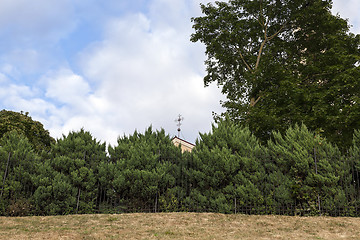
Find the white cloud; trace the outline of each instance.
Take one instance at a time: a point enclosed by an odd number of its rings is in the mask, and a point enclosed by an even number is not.
[[[0,15],[0,37],[6,40],[0,47],[3,51],[0,56],[0,100],[4,108],[16,111],[28,111],[33,118],[43,123],[54,138],[73,130],[78,131],[82,126],[97,138],[115,144],[118,135],[130,134],[136,129],[142,131],[151,124],[157,129],[163,127],[169,134],[174,135],[178,132],[175,119],[180,112],[184,117],[183,128],[183,137],[193,142],[200,132],[207,132],[211,129],[212,111],[221,112],[219,100],[223,98],[215,85],[204,88],[202,79],[205,74],[205,47],[199,43],[191,43],[192,24],[189,18],[201,15],[200,3],[214,2],[210,0],[142,0],[126,1],[110,0],[106,1],[90,0],[32,0],[1,0]],[[360,0],[334,0],[334,12],[340,12],[342,17],[350,19],[350,23],[357,25],[358,33],[360,28],[358,13]],[[77,29],[82,27],[89,28],[103,29],[103,35],[92,37],[95,42],[89,43],[87,39],[88,29]]]
[[[352,28],[351,26],[351,31],[357,34],[360,34],[360,17],[359,13],[360,9],[360,1],[358,0],[334,0],[333,3],[333,7],[332,11],[334,15],[339,13],[342,18],[350,20],[349,21],[350,25],[354,26]]]
[[[47,83],[46,97],[51,98],[62,103],[73,104],[79,101],[83,101],[83,98],[87,96],[90,91],[90,86],[81,76],[74,74],[71,70],[67,69],[62,69],[52,75],[46,77],[42,80]]]
[[[46,112],[41,112],[31,113],[34,118],[42,122],[49,131],[53,137],[58,138],[70,131],[77,131],[81,128],[91,132],[97,139],[114,143],[119,133],[115,133],[111,127],[116,124],[111,123],[112,119],[111,112],[106,98],[97,96],[92,90],[88,82],[81,76],[67,68],[63,68],[57,71],[52,71],[48,73],[41,79],[40,83],[45,86],[44,93],[47,99],[44,106],[49,105]],[[18,104],[23,99],[17,99]],[[24,102],[31,103],[31,99]]]
[[[4,74],[0,74],[0,79],[4,77],[4,81],[0,81],[1,86],[0,89],[0,101],[6,110],[7,109],[20,112],[20,111],[29,112],[31,113],[31,116],[44,116],[51,112],[56,110],[54,105],[46,101],[40,97],[40,90],[34,87],[30,87],[22,84],[17,84],[11,83]]]
[[[157,24],[164,21],[163,16],[157,17],[150,14],[151,18],[143,14],[134,14],[121,18],[111,20],[107,26],[104,41],[93,45],[82,54],[81,61],[85,77],[98,84],[97,94],[109,104],[117,125],[110,126],[116,131],[124,129],[126,133],[130,133],[135,129],[142,130],[151,124],[156,128],[164,127],[171,134],[176,134],[176,124],[174,120],[180,112],[185,116],[184,129],[184,135],[192,141],[197,137],[198,131],[206,131],[210,128],[211,116],[212,111],[219,111],[220,90],[214,87],[204,89],[202,77],[204,73],[202,64],[204,59],[203,49],[189,41],[191,30],[190,19],[176,13],[179,7],[189,12],[185,15],[191,16],[191,9],[186,8],[185,1],[175,1],[172,5],[165,1],[155,1],[151,8],[155,12],[166,13],[167,19],[172,15],[172,20],[166,24]],[[186,27],[176,27],[181,25]],[[122,135],[122,131],[117,134]]]
[[[96,137],[114,144],[118,135],[129,134],[136,129],[142,131],[152,123],[155,129],[163,127],[171,134],[176,134],[176,124],[174,120],[180,112],[185,118],[183,127],[185,136],[192,141],[197,137],[198,131],[206,131],[210,128],[211,112],[214,108],[219,107],[219,90],[214,87],[204,89],[202,79],[203,72],[204,49],[198,44],[190,43],[191,26],[190,17],[200,12],[198,5],[194,6],[194,1],[180,0],[168,1],[158,0],[148,1],[144,13],[132,11],[116,18],[114,12],[106,16],[96,11],[91,12],[98,3],[94,1],[79,1],[75,3],[69,0],[60,1],[52,0],[33,0],[30,7],[26,0],[3,0],[0,12],[0,36],[13,36],[14,40],[9,51],[0,56],[0,84],[5,85],[0,91],[0,99],[6,108],[17,111],[29,111],[33,118],[42,122],[54,137],[59,137],[69,131],[78,130],[83,127]],[[74,66],[56,59],[64,57],[59,40],[69,37],[81,18],[92,25],[101,14],[101,22],[108,18],[104,31],[103,40],[92,44],[80,54],[80,71],[74,72]],[[23,76],[42,73],[38,82],[20,83]],[[51,49],[50,54],[58,53],[62,56],[52,56],[56,61],[51,61],[51,55],[43,54]],[[122,8],[123,4],[116,4],[115,8]],[[136,3],[145,3],[140,0]]]

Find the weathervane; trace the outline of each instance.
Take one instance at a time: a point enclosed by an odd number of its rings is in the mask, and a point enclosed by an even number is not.
[[[178,137],[180,138],[180,134],[181,128],[180,128],[182,124],[180,123],[185,119],[180,115],[182,114],[179,114],[177,119],[175,119],[175,122],[179,122],[177,123],[178,129],[177,128],[178,133]]]

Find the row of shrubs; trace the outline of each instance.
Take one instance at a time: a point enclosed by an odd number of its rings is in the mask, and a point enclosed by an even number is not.
[[[322,214],[336,216],[340,215],[359,216],[357,209],[360,205],[360,131],[355,131],[351,148],[344,153],[320,135],[310,131],[304,125],[291,127],[283,134],[273,131],[272,138],[265,144],[261,144],[248,128],[239,126],[230,120],[224,120],[213,126],[210,133],[201,134],[192,153],[182,153],[180,148],[173,145],[170,136],[163,130],[154,130],[150,127],[143,133],[135,132],[131,135],[119,137],[116,146],[108,146],[92,137],[90,133],[82,129],[64,136],[51,145],[50,151],[35,151],[27,138],[15,131],[7,132],[0,140],[0,214],[8,216],[29,215],[45,215],[150,211],[201,211],[227,213],[310,215]]]

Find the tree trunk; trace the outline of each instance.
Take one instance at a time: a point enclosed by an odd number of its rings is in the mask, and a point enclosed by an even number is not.
[[[10,160],[11,156],[11,152],[9,152],[7,163],[4,175],[2,188],[1,192],[0,197],[2,197],[4,189],[6,179],[9,165]]]

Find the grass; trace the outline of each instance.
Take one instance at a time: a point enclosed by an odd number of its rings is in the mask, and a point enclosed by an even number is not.
[[[49,216],[45,217],[40,216],[30,217],[0,217],[0,239],[126,239],[199,239],[203,240],[218,239],[360,239],[360,218],[301,217],[277,216],[237,215],[229,215],[209,213],[133,213],[135,214],[90,215]]]

